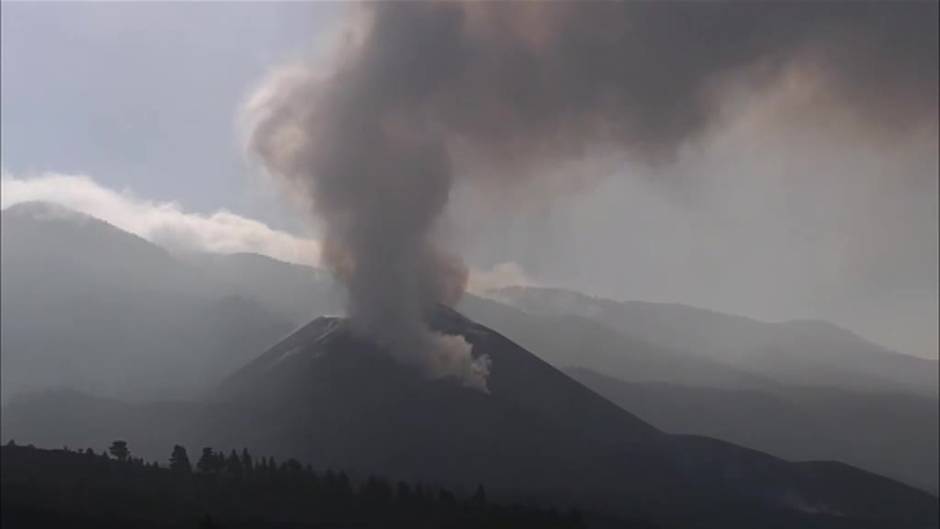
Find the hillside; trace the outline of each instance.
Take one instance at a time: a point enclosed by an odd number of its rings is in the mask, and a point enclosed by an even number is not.
[[[3,310],[0,328],[3,402],[18,392],[57,388],[72,388],[129,399],[178,398],[202,392],[267,345],[291,331],[295,325],[209,274],[186,264],[155,245],[94,218],[46,203],[21,204],[3,211],[0,235],[0,293]]]
[[[619,302],[559,289],[520,287],[509,287],[493,293],[496,298],[533,314],[553,316],[580,316],[602,324],[624,335],[669,349],[684,352],[690,357],[707,359],[788,385],[829,387],[861,391],[909,392],[937,397],[940,385],[940,372],[936,361],[896,353],[829,323],[810,320],[770,323],[682,305],[633,301]]]
[[[864,469],[912,484],[936,494],[938,489],[938,402],[930,398],[901,394],[868,394],[821,388],[778,388],[772,391],[719,389],[662,383],[629,383],[582,368],[571,368],[564,371],[574,379],[666,432],[708,436],[767,452],[790,460],[841,460]]]
[[[556,367],[578,365],[614,375],[630,381],[645,382],[664,382],[725,388],[762,388],[776,385],[772,380],[724,364],[708,358],[691,355],[684,351],[672,349],[645,341],[583,316],[566,314],[534,314],[484,298],[468,296],[459,304],[459,309],[475,320],[504,334]]]

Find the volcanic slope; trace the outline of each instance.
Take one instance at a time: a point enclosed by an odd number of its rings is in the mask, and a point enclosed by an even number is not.
[[[599,396],[504,337],[441,306],[429,315],[430,326],[439,332],[463,336],[473,347],[475,355],[486,354],[493,360],[488,393],[460,386],[456,380],[429,380],[410,367],[399,364],[377,346],[353,332],[347,320],[323,316],[301,328],[226,380],[200,424],[199,438],[215,447],[247,446],[253,451],[297,458],[314,465],[466,487],[484,482],[492,493],[575,503],[585,507],[657,520],[669,527],[936,527],[937,498],[899,483],[843,464],[823,462],[792,463],[758,452],[708,438],[665,434]]]

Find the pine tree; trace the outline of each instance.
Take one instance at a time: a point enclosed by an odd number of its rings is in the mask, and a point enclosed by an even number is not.
[[[254,467],[252,458],[246,448],[243,448],[241,456],[241,464],[244,471],[249,473],[253,471]]]
[[[337,492],[341,498],[345,499],[350,497],[353,493],[352,486],[349,478],[345,472],[340,472],[337,477],[336,484]]]
[[[412,493],[411,489],[407,483],[403,482],[398,482],[397,487],[396,496],[398,504],[403,504],[411,502],[412,497]]]
[[[295,459],[291,458],[286,461],[283,465],[283,469],[290,473],[298,473],[302,472],[303,468],[300,462]]]
[[[130,452],[127,446],[127,442],[122,440],[114,440],[108,450],[112,456],[113,455],[119,462],[127,462]]]
[[[241,461],[238,455],[234,449],[233,449],[225,463],[225,469],[226,473],[232,476],[236,477],[240,477],[242,474],[242,466]]]
[[[170,460],[170,470],[183,474],[191,474],[192,470],[192,467],[185,448],[180,445],[174,445]]]
[[[211,447],[204,447],[200,458],[197,463],[197,469],[200,473],[207,474],[212,473],[215,469],[214,461],[215,457]]]
[[[482,484],[479,484],[475,492],[470,501],[472,506],[477,509],[481,509],[485,508],[486,504],[486,496],[485,491]]]

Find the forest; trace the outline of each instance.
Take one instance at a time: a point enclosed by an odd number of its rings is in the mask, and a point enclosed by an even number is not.
[[[582,514],[576,510],[561,512],[547,507],[489,501],[482,484],[466,497],[460,497],[444,487],[396,482],[373,476],[355,482],[342,471],[319,471],[292,459],[279,462],[269,457],[255,457],[246,450],[226,453],[207,447],[192,461],[184,446],[173,446],[166,465],[134,457],[125,441],[116,441],[105,451],[63,449],[49,450],[17,445],[13,441],[2,447],[2,527],[59,527],[140,528],[163,527],[194,528],[366,528],[370,527],[411,528],[584,528]]]

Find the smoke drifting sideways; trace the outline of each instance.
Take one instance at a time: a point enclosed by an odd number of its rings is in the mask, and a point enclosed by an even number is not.
[[[279,176],[325,226],[323,260],[349,289],[349,315],[357,329],[382,342],[400,360],[422,367],[431,376],[457,376],[465,385],[485,391],[491,363],[460,337],[436,335],[427,328],[424,315],[436,304],[453,305],[464,291],[468,273],[459,258],[443,244],[438,224],[457,178],[494,192],[537,186],[546,168],[601,151],[651,165],[668,164],[679,148],[720,127],[726,100],[742,86],[753,91],[770,90],[795,68],[813,75],[831,103],[855,115],[859,127],[899,136],[927,127],[936,135],[938,72],[937,3],[743,2],[390,2],[358,5],[330,63],[292,65],[272,73],[246,105],[250,147],[271,174]]]

